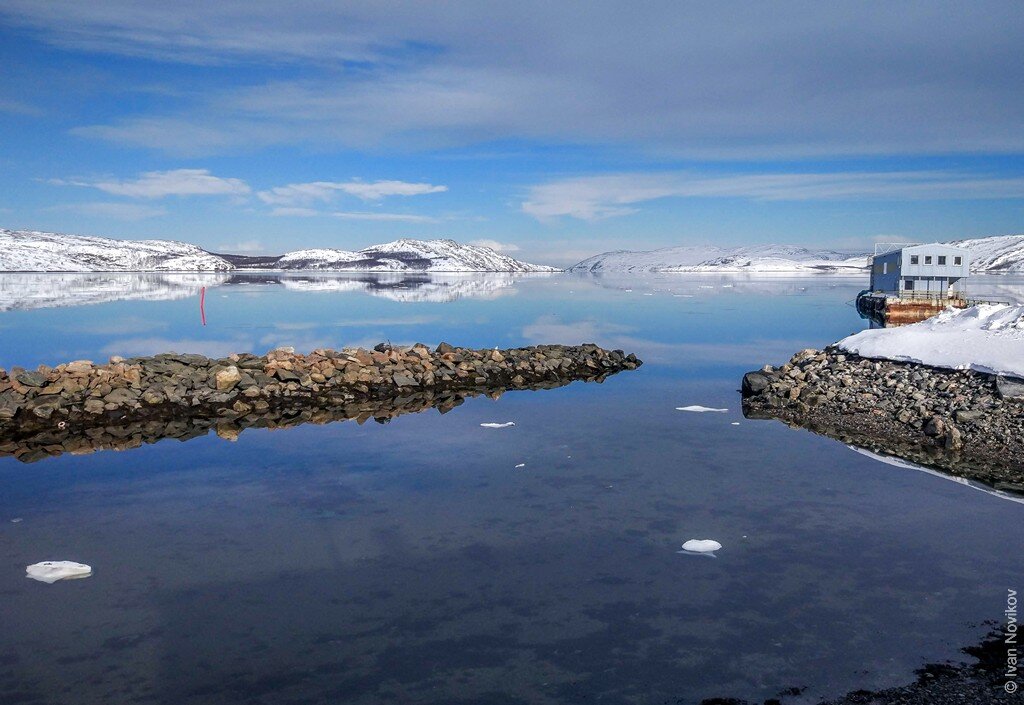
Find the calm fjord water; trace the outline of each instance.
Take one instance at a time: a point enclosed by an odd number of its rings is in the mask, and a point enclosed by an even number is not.
[[[694,702],[716,695],[762,701],[790,688],[804,689],[784,702],[811,702],[851,690],[901,684],[924,662],[961,657],[957,648],[977,641],[1005,608],[1006,588],[1022,588],[1024,505],[857,454],[839,443],[775,423],[743,420],[737,390],[742,373],[865,327],[850,304],[863,283],[854,277],[744,278],[684,275],[619,279],[569,276],[428,278],[384,276],[7,275],[0,277],[0,367],[176,351],[217,355],[291,345],[298,349],[417,342],[486,346],[592,342],[637,353],[646,365],[598,383],[470,400],[446,415],[429,412],[402,417],[387,425],[343,423],[278,431],[247,430],[232,444],[215,436],[27,464],[0,458],[0,703],[456,703]],[[47,559],[81,560],[95,568],[89,579],[47,585],[24,579],[24,565]],[[687,538],[714,538],[725,546],[714,559],[676,553]],[[976,284],[976,292],[1018,295],[1024,283],[995,278]],[[690,403],[730,409],[726,414],[676,412]],[[483,430],[487,421],[515,421],[514,429]],[[200,319],[199,292],[205,286],[205,328]]]

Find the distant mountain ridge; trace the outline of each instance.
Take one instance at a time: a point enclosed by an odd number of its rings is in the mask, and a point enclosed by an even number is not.
[[[525,273],[561,271],[556,268],[523,262],[481,246],[465,245],[449,239],[425,240],[402,239],[354,251],[327,248],[298,250],[278,256],[254,256],[212,253],[189,243],[166,240],[123,240],[33,231],[15,231],[0,228],[0,272],[161,272],[228,271],[239,269],[263,269],[373,272],[502,272]]]
[[[670,247],[647,251],[620,250],[603,253],[582,261],[566,270],[570,272],[615,273],[670,272],[713,272],[724,273],[747,272],[861,273],[869,268],[870,253],[856,253],[783,245],[759,245],[746,247],[690,246]],[[949,243],[970,250],[973,272],[1024,273],[1024,235],[1009,235],[953,241]]]

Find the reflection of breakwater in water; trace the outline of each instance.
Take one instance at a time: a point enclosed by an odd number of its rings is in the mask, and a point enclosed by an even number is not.
[[[422,345],[400,348],[382,344],[373,349],[317,350],[304,356],[282,348],[261,356],[240,353],[221,359],[171,353],[127,360],[114,358],[104,366],[81,360],[49,368],[0,370],[0,452],[26,461],[49,455],[142,443],[164,437],[187,437],[228,423],[240,428],[261,425],[293,425],[293,419],[303,424],[316,416],[325,420],[383,418],[435,406],[446,411],[468,396],[518,389],[540,389],[561,386],[577,380],[597,382],[618,371],[636,369],[642,362],[620,350],[608,351],[590,343],[578,346],[545,345],[501,350],[457,348],[442,342],[434,351]]]
[[[547,390],[567,385],[576,380],[566,379],[561,381],[521,386],[483,386],[454,393],[413,392],[388,398],[334,405],[324,402],[290,404],[263,412],[223,417],[196,416],[105,425],[71,432],[55,429],[41,431],[21,436],[16,440],[0,440],[0,457],[14,457],[23,462],[32,462],[66,453],[80,455],[105,450],[125,450],[167,439],[183,441],[206,436],[212,431],[225,440],[235,441],[244,430],[251,428],[274,430],[292,428],[307,424],[323,425],[336,422],[353,421],[360,425],[371,420],[383,425],[400,416],[435,409],[444,414],[459,406],[468,398],[482,396],[497,399],[508,390]],[[599,376],[580,380],[602,382],[605,377]]]

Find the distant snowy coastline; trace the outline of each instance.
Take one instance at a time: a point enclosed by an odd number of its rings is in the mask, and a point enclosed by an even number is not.
[[[486,247],[461,244],[449,239],[422,240],[402,239],[354,251],[327,248],[298,250],[279,256],[251,256],[213,253],[188,243],[164,240],[124,240],[32,231],[16,231],[0,229],[0,272],[213,272],[246,269],[310,271],[465,273],[476,272],[543,273],[561,271],[556,268],[519,261]]]
[[[689,272],[724,273],[801,273],[864,274],[869,266],[870,254],[782,245],[761,245],[748,247],[725,248],[714,246],[690,246],[670,247],[647,251],[624,250],[608,252],[589,258],[569,268],[568,272],[615,273],[636,273],[653,272],[666,273]],[[968,249],[971,253],[972,271],[992,273],[1024,273],[1024,234],[952,241],[951,244]]]

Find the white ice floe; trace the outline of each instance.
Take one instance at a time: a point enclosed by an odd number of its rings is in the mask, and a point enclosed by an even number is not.
[[[839,341],[837,345],[842,349],[869,358],[911,362],[935,367],[972,370],[985,373],[1024,377],[1024,306],[1003,304],[984,304],[961,310],[949,309],[925,321],[901,327],[866,330]]]
[[[739,426],[740,424],[740,422],[732,422],[731,425],[735,426]]]
[[[92,574],[92,568],[87,565],[70,561],[44,561],[26,567],[26,577],[50,584],[61,580],[86,578]]]
[[[516,469],[525,467],[526,464],[525,463],[521,463],[516,465],[515,466]]]
[[[680,411],[695,412],[699,413],[710,412],[723,413],[728,412],[728,408],[714,408],[697,405],[689,405],[691,406],[676,407],[676,410]]]
[[[682,549],[687,552],[694,553],[712,553],[722,548],[722,544],[717,541],[709,539],[691,539],[682,544]]]
[[[482,423],[479,425],[484,428],[497,429],[511,427],[515,426],[515,423],[510,421],[510,422],[498,423],[494,422]]]

